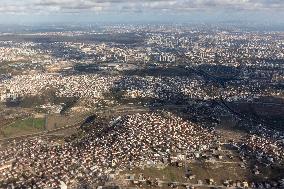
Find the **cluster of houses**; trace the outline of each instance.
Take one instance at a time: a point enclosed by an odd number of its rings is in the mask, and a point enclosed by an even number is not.
[[[115,80],[119,79],[119,77],[110,77],[95,75],[84,75],[64,76],[56,74],[38,74],[34,75],[22,75],[13,77],[11,80],[4,80],[1,84],[1,100],[4,101],[12,97],[13,98],[28,96],[39,96],[48,91],[49,90],[55,90],[57,97],[78,97],[86,99],[93,100],[101,98],[104,92],[108,92],[110,88]]]
[[[65,75],[57,74],[33,74],[29,75],[19,75],[2,80],[0,84],[0,98],[2,102],[10,99],[14,100],[20,97],[31,96],[39,96],[50,90],[55,90],[57,97],[76,97],[96,103],[100,99],[104,99],[105,95],[110,93],[114,89],[123,92],[125,98],[147,98],[163,100],[176,99],[184,100],[185,98],[204,100],[219,98],[220,93],[212,85],[207,83],[199,77],[193,78],[178,76],[173,77],[159,76],[160,77],[150,76],[145,77],[137,76],[122,76],[120,75],[114,76],[109,75],[93,74]],[[226,100],[231,101],[242,99],[250,99],[261,96],[267,95],[268,91],[259,91],[255,92],[253,88],[231,85],[233,86],[228,87],[222,92],[222,96],[226,98]]]
[[[183,161],[186,156],[195,157],[195,152],[200,153],[211,148],[214,144],[217,138],[215,133],[196,125],[186,121],[169,113],[154,113],[137,114],[129,115],[117,118],[108,123],[96,126],[94,130],[86,132],[83,137],[67,141],[63,144],[59,144],[51,139],[40,137],[28,139],[24,139],[18,142],[12,143],[6,149],[1,149],[0,158],[0,184],[4,186],[12,185],[15,187],[34,187],[43,188],[47,187],[56,188],[63,184],[70,186],[78,182],[83,178],[92,183],[98,183],[116,171],[130,169],[135,167],[152,166],[160,166],[179,161]]]
[[[266,127],[261,124],[257,125],[259,126],[252,126],[254,127],[248,129],[250,129],[250,134],[244,138],[244,141],[243,141],[236,145],[240,146],[241,155],[242,153],[244,156],[248,156],[253,155],[258,163],[267,165],[276,164],[284,160],[284,132],[282,131],[277,131],[273,129],[270,129]],[[256,168],[254,172],[258,174],[260,171]]]

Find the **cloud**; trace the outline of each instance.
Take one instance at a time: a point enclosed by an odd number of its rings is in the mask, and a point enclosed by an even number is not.
[[[176,12],[184,12],[192,10],[262,10],[284,10],[284,0],[21,0],[23,1],[17,0],[4,0],[0,5],[0,13],[25,13],[29,14],[34,13],[52,13],[56,12],[63,13],[102,12],[145,12],[150,11],[152,12],[167,11],[175,13]]]

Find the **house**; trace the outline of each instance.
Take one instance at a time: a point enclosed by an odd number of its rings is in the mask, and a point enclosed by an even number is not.
[[[249,185],[247,181],[243,181],[242,185],[243,187],[244,188],[249,188]]]
[[[163,181],[159,180],[157,180],[157,184],[159,187],[163,187],[164,183]]]
[[[60,189],[67,189],[67,185],[62,181],[60,181]]]
[[[255,170],[252,172],[256,175],[259,175],[260,174],[259,170]]]
[[[242,169],[245,169],[246,167],[244,163],[241,163],[240,166]]]
[[[210,185],[214,185],[214,181],[211,177],[209,180],[208,178],[208,184]]]
[[[135,179],[135,175],[134,174],[130,174],[128,175],[127,175],[125,180],[132,181]]]
[[[195,152],[194,154],[196,158],[199,158],[200,157],[200,153],[199,152]]]
[[[142,182],[146,181],[145,176],[144,178],[144,174],[139,174],[138,179],[138,180]]]
[[[217,158],[221,160],[223,159],[223,156],[221,155],[217,155]]]
[[[179,185],[178,184],[177,182],[171,182],[173,183],[169,183],[169,187],[174,188],[175,188]]]
[[[224,186],[228,187],[230,184],[230,180],[225,180],[223,183]]]

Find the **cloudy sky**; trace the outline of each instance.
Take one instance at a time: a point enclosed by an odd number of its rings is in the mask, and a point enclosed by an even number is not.
[[[283,21],[284,15],[284,0],[0,0],[0,23],[29,22],[88,22],[105,21],[122,22],[120,21],[131,22],[139,21],[184,22],[194,20],[209,21],[216,20],[220,21],[241,20],[271,22],[279,22]]]

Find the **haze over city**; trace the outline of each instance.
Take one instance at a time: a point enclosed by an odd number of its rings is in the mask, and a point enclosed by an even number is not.
[[[2,0],[0,7],[1,17],[0,22],[7,24],[11,23],[16,24],[46,23],[71,22],[75,23],[114,22],[121,22],[125,23],[132,22],[161,22],[168,23],[207,22],[253,22],[260,24],[276,24],[283,23],[284,9],[284,2],[281,0],[104,0],[38,0]]]

